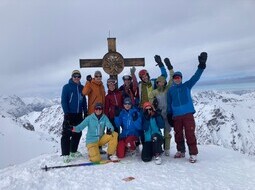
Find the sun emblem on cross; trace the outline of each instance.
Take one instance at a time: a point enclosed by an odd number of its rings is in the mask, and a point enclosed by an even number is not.
[[[105,72],[110,75],[117,75],[123,71],[124,67],[124,59],[122,55],[120,53],[116,52],[110,52],[106,54],[105,54],[102,61],[102,66]]]

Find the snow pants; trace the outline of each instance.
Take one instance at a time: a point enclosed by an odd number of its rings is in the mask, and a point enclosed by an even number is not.
[[[162,148],[163,142],[164,144],[164,140],[162,136],[163,135],[158,134],[154,134],[152,135],[152,139],[153,140],[144,142],[142,151],[141,158],[144,162],[148,162],[152,160],[153,156],[155,156],[162,153],[163,152]]]
[[[136,149],[136,145],[139,140],[139,138],[135,136],[131,135],[133,136],[129,136],[125,138],[120,139],[117,146],[117,156],[120,158],[124,158],[127,150],[134,151]]]
[[[164,135],[164,150],[170,150],[170,145],[171,137],[170,130],[171,132],[171,127],[168,123],[167,119],[164,115],[163,117],[165,122]]]
[[[77,133],[73,132],[72,132],[65,127],[64,126],[65,121],[64,120],[62,127],[61,147],[63,157],[65,155],[69,155],[71,151],[72,152],[76,152],[78,148],[79,142],[82,135],[82,132]],[[82,113],[78,113],[80,114],[69,114],[69,118],[68,122],[69,122],[71,126],[75,126],[81,123],[83,119],[82,117]]]
[[[174,123],[175,139],[175,141],[177,145],[177,150],[181,152],[185,152],[185,146],[184,135],[185,135],[187,143],[189,150],[189,154],[192,155],[197,155],[198,153],[196,136],[195,135],[195,122],[193,114],[186,114],[186,115],[174,117],[173,119]]]
[[[117,146],[118,142],[118,133],[114,132],[110,135],[106,134],[104,134],[98,142],[87,144],[88,153],[89,159],[91,162],[97,162],[101,160],[101,154],[100,156],[99,146],[102,146],[108,143],[108,147],[107,152],[108,155],[113,155],[116,151]]]

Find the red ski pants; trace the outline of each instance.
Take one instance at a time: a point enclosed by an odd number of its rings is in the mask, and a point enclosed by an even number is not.
[[[173,119],[174,121],[175,141],[177,145],[177,150],[181,152],[185,152],[185,146],[184,141],[185,143],[184,136],[185,136],[189,150],[189,154],[192,155],[196,155],[198,154],[197,143],[195,133],[195,122],[193,114],[186,114],[186,115],[174,117]]]
[[[136,148],[136,142],[138,141],[138,137],[134,136],[128,136],[128,137],[120,139],[117,146],[117,156],[120,158],[124,158],[125,156],[126,150],[128,149],[132,151],[134,151]]]

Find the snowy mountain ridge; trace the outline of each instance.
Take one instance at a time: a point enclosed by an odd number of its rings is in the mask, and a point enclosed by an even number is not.
[[[220,146],[253,156],[255,155],[255,118],[254,114],[255,106],[255,91],[240,91],[236,92],[218,91],[199,91],[193,93],[193,99],[196,111],[195,116],[197,126],[196,131],[197,141],[199,145],[207,145],[211,144]],[[0,114],[2,119],[0,120],[1,130],[0,140],[3,138],[9,127],[2,123],[5,120],[12,120],[18,127],[25,128],[23,131],[29,130],[38,135],[40,140],[48,143],[59,144],[61,135],[61,130],[63,118],[63,112],[60,103],[60,99],[50,100],[35,98],[28,98],[24,100],[16,96],[0,96]],[[54,149],[54,151],[60,152],[60,145],[57,145],[58,150]],[[174,144],[173,139],[171,144]],[[40,106],[41,111],[38,110]]]

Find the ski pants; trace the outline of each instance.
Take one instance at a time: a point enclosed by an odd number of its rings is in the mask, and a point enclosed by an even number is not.
[[[173,118],[174,124],[175,137],[175,141],[177,145],[177,150],[181,152],[185,152],[185,147],[184,134],[185,136],[189,150],[189,154],[192,155],[197,155],[198,153],[196,136],[195,135],[195,122],[193,114],[186,114],[182,116],[178,116]]]
[[[114,132],[110,135],[106,134],[104,134],[98,142],[87,144],[88,153],[89,159],[91,162],[97,162],[101,160],[101,154],[100,156],[99,146],[102,146],[108,143],[108,147],[107,152],[108,155],[113,155],[116,151],[117,146],[118,142],[118,133]]]
[[[134,151],[136,148],[136,144],[139,140],[139,138],[135,136],[131,135],[133,136],[129,136],[125,138],[120,139],[117,146],[117,156],[120,158],[124,158],[125,156],[125,154],[127,150],[132,151]]]
[[[171,127],[168,123],[167,118],[163,116],[165,122],[164,135],[164,150],[170,150],[170,145],[171,137],[170,130],[171,132]]]
[[[79,142],[82,135],[82,132],[76,133],[71,131],[67,129],[64,126],[65,121],[64,120],[62,127],[61,147],[63,157],[65,155],[69,155],[71,151],[72,152],[76,152],[78,148]],[[69,114],[69,118],[68,123],[69,121],[70,125],[75,126],[79,124],[83,120],[82,115],[82,113],[78,114]]]
[[[153,156],[155,156],[162,153],[163,152],[162,148],[163,142],[164,144],[164,140],[162,136],[163,135],[158,134],[154,134],[152,135],[152,139],[153,140],[144,142],[142,151],[141,158],[144,162],[148,162],[152,160]]]

